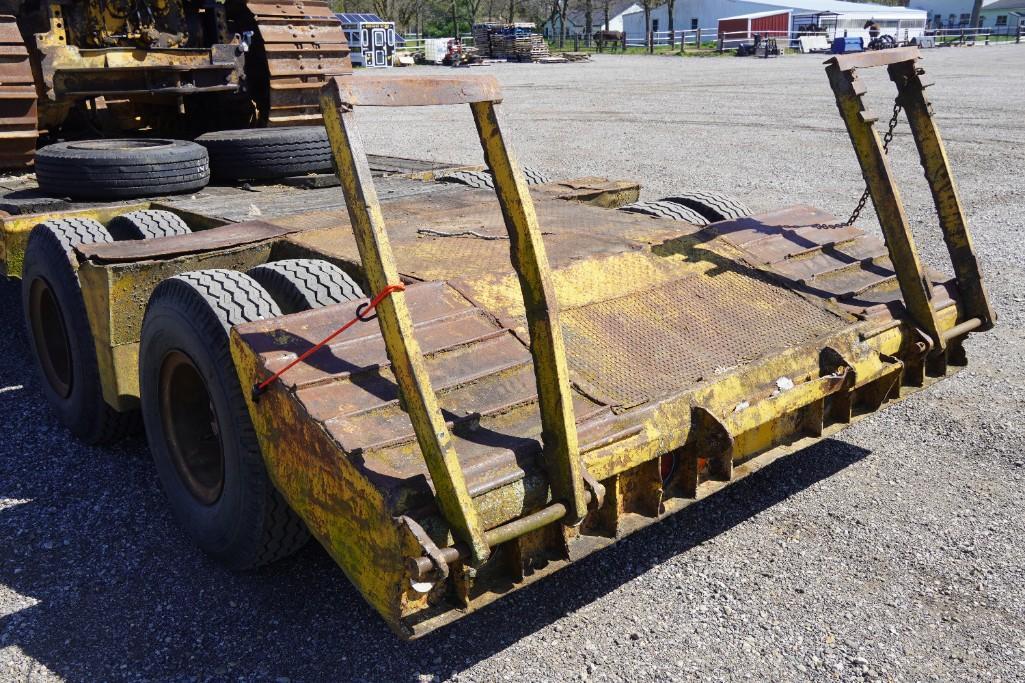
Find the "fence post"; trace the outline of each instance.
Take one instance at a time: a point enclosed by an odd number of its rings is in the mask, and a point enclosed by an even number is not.
[[[695,47],[698,50],[700,50],[702,45],[702,31],[700,27],[696,30]]]
[[[1019,44],[1021,43],[1022,31],[1022,25],[1019,18],[1019,22],[1016,33],[1016,43]]]
[[[625,53],[627,49],[627,36],[625,31],[623,31],[622,34],[621,38],[622,42],[622,51]]]
[[[579,34],[574,34],[574,52],[580,51],[579,50]]]

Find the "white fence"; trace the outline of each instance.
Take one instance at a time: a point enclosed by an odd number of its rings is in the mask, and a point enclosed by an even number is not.
[[[721,50],[736,50],[740,44],[753,42],[753,37],[756,33],[763,39],[775,39],[779,48],[797,51],[801,49],[801,38],[822,37],[830,45],[835,38],[845,36],[858,37],[863,32],[821,31],[755,31],[719,32],[716,27],[690,30],[650,32],[649,36],[626,36],[623,41],[626,47],[648,49],[661,47],[710,48]],[[924,48],[963,44],[982,44],[986,45],[1021,44],[1023,37],[1023,31],[1017,27],[1006,30],[989,28],[939,29],[903,28],[882,32],[892,36],[898,44],[917,44]],[[869,39],[868,32],[864,30],[864,42],[867,49]]]
[[[696,47],[707,42],[717,42],[717,28],[699,28],[690,30],[651,32],[653,46],[692,46]],[[625,43],[627,47],[647,47],[647,42],[643,36],[626,36]]]
[[[822,30],[816,31],[757,31],[719,32],[716,27],[683,30],[650,32],[649,36],[627,34],[621,43],[606,42],[602,48],[606,51],[614,51],[624,46],[628,48],[649,49],[672,47],[688,49],[714,49],[722,51],[736,50],[741,44],[753,42],[753,36],[756,32],[762,39],[775,39],[777,46],[783,51],[801,51],[801,37],[823,37],[829,45],[836,37],[861,35],[867,48],[869,40],[867,31]],[[892,35],[897,43],[914,43],[924,48],[958,45],[988,45],[1021,44],[1024,36],[1021,26],[1006,27],[934,29],[906,28],[883,29],[882,33]],[[396,46],[396,53],[426,53],[427,40],[437,45],[438,39],[424,38],[413,34],[403,36],[404,42]],[[598,43],[579,35],[567,35],[562,49],[595,49]],[[474,46],[474,39],[470,33],[459,36],[464,47]],[[558,36],[548,40],[558,46]]]

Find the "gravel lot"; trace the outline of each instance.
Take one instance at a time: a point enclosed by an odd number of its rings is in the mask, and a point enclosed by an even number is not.
[[[1025,270],[1020,252],[1025,244],[1025,87],[1025,46],[929,51],[925,65],[939,83],[932,91],[1001,324],[968,344],[971,366],[960,375],[773,466],[678,515],[415,644],[396,641],[318,546],[260,572],[235,576],[195,551],[170,517],[141,439],[104,450],[83,447],[52,424],[18,325],[0,358],[0,680],[338,681],[651,680],[1024,680],[1025,676],[1025,427],[1019,411],[1025,402]],[[758,210],[804,201],[846,215],[863,187],[818,58],[797,56],[773,60],[608,57],[586,64],[551,66],[499,65],[474,72],[495,74],[506,87],[505,113],[522,162],[563,176],[595,174],[644,180],[646,199],[684,188],[727,190]],[[480,159],[468,113],[447,110],[375,111],[366,122],[369,147],[383,153],[471,161]],[[927,219],[929,205],[906,126],[893,142],[924,258],[941,266],[946,251]],[[890,112],[891,83],[872,78],[881,116]],[[13,316],[19,307],[15,284],[0,284],[0,305]]]

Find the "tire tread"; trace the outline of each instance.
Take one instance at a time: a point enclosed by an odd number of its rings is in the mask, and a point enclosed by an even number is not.
[[[281,310],[259,283],[245,273],[224,269],[209,269],[180,274],[162,282],[153,293],[149,306],[166,301],[181,308],[184,313],[194,317],[204,341],[212,351],[218,368],[228,370],[224,377],[236,423],[240,428],[240,441],[250,455],[241,461],[250,471],[250,480],[262,481],[263,496],[259,504],[260,525],[252,544],[237,556],[225,561],[235,569],[249,569],[268,564],[296,552],[309,540],[309,531],[270,481],[260,451],[260,447],[234,367],[229,344],[229,330],[236,325],[281,315]]]

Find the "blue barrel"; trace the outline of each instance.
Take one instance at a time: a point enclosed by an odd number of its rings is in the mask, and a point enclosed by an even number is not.
[[[864,51],[863,37],[838,37],[833,40],[831,50],[832,54],[843,54]]]

